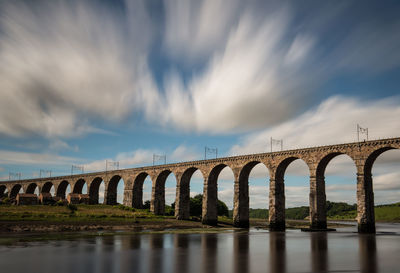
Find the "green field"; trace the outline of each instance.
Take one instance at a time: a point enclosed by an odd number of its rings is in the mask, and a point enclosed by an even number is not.
[[[147,210],[134,209],[120,205],[113,206],[101,205],[77,205],[75,210],[65,206],[57,206],[35,205],[26,206],[0,205],[0,221],[40,221],[63,222],[88,221],[92,222],[95,221],[116,221],[114,220],[123,221],[135,221],[141,219],[151,219],[172,218],[172,216],[157,216],[151,213]]]
[[[341,202],[333,202],[327,201],[327,216],[328,220],[355,220],[357,215],[356,204],[351,205]],[[375,207],[375,221],[400,222],[400,202],[398,203],[391,204],[385,205],[380,205]],[[301,207],[287,208],[285,211],[286,219],[297,220],[303,220],[308,219],[309,213],[309,206],[303,206]],[[257,219],[268,219],[268,209],[250,209],[249,214],[250,218]],[[232,216],[232,210],[229,211],[230,216]]]
[[[400,222],[400,203],[396,203],[394,204],[384,205],[380,205],[375,207],[375,220],[377,221],[392,222]],[[355,219],[357,215],[357,211],[356,210],[352,210],[350,211],[342,212],[328,218],[328,219],[333,220],[353,220]]]
[[[165,216],[154,215],[145,209],[135,209],[119,205],[114,206],[104,205],[77,205],[76,210],[72,209],[67,206],[52,206],[38,205],[26,206],[0,205],[0,221],[34,221],[67,222],[86,221],[95,222],[110,222],[114,221],[131,222],[146,220],[174,219],[173,215]],[[355,220],[357,212],[354,205],[350,205],[343,203],[328,202],[329,204],[327,212],[328,220]],[[400,222],[400,202],[395,204],[375,206],[375,221]],[[303,220],[307,218],[309,211],[308,207],[298,207],[296,208],[290,208],[286,209],[286,219]],[[255,219],[268,219],[268,210],[264,209],[250,209],[250,218]],[[227,223],[232,221],[232,213],[230,210],[230,217],[219,217],[219,220]]]

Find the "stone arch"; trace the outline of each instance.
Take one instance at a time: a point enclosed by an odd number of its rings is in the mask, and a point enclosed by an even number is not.
[[[152,191],[151,206],[151,210],[154,214],[159,215],[164,215],[165,211],[165,183],[168,176],[172,173],[174,173],[170,170],[168,169],[160,172],[157,176],[154,183],[153,184]]]
[[[325,175],[326,169],[330,162],[336,157],[341,155],[345,155],[350,158],[355,166],[356,162],[352,156],[344,152],[339,151],[336,151],[324,154],[317,164],[315,170],[311,170],[310,181],[309,205],[310,209],[310,227],[314,229],[327,229],[326,210],[326,190]]]
[[[38,186],[36,183],[30,183],[27,187],[25,191],[25,193],[30,194],[34,194],[35,191]]]
[[[235,173],[232,167],[226,164],[222,163],[213,167],[209,173],[207,179],[206,177],[203,190],[202,223],[210,225],[217,225],[217,208],[218,192],[218,188],[217,183],[219,175],[224,168],[229,167],[232,171],[235,177]]]
[[[7,191],[7,187],[4,185],[0,185],[0,199],[4,198],[2,197],[8,197],[6,196],[5,196]]]
[[[16,184],[14,185],[13,185],[10,191],[10,196],[8,196],[12,199],[15,199],[17,195],[20,191],[22,188],[21,184]]]
[[[82,191],[84,186],[86,182],[83,178],[80,178],[80,179],[76,181],[73,187],[72,193],[82,194]]]
[[[64,199],[66,198],[66,191],[69,185],[70,185],[68,181],[64,180],[61,182],[60,182],[56,189],[56,196],[61,198]]]
[[[326,168],[331,160],[340,155],[342,155],[346,153],[338,152],[333,152],[324,156],[317,164],[315,175],[317,178],[321,178],[323,179],[325,175],[325,172]]]
[[[93,179],[89,186],[88,192],[89,196],[89,203],[92,204],[98,204],[99,202],[99,190],[100,186],[103,181],[103,178],[101,177],[97,177]]]
[[[132,206],[135,208],[143,208],[143,186],[144,182],[147,177],[152,177],[146,172],[141,172],[134,178],[133,187],[133,191]]]
[[[239,178],[237,182],[235,182],[234,198],[233,215],[233,222],[236,227],[242,227],[246,228],[249,227],[249,176],[251,171],[256,165],[261,164],[268,168],[265,164],[259,161],[251,161],[246,163],[241,169],[239,173]]]
[[[190,181],[193,175],[197,170],[201,170],[195,167],[189,167],[188,169],[184,170],[177,184],[176,198],[175,207],[175,215],[176,219],[182,220],[185,219],[189,219],[190,215]]]
[[[400,149],[395,147],[390,146],[386,146],[375,150],[369,154],[365,161],[364,167],[363,171],[364,175],[368,176],[372,176],[372,168],[374,163],[379,156],[383,153],[387,151],[395,149]],[[371,181],[372,183],[372,180]]]
[[[297,160],[301,160],[302,161],[307,165],[309,169],[311,169],[308,162],[302,158],[300,157],[290,156],[292,157],[288,157],[280,161],[279,164],[278,164],[274,174],[275,180],[279,180],[283,182],[284,182],[284,177],[286,170],[291,163]]]
[[[113,205],[117,204],[117,188],[119,183],[122,178],[122,176],[118,175],[114,175],[105,186],[106,187],[105,194],[105,204],[109,205]]]
[[[311,168],[307,161],[300,157],[295,156],[291,156],[281,160],[277,165],[276,169],[270,173],[274,174],[270,179],[269,209],[269,226],[271,230],[281,231],[285,229],[285,189],[284,180],[285,172],[289,165],[296,160],[301,160],[306,163],[311,174]]]
[[[357,209],[358,231],[362,233],[375,233],[376,229],[375,228],[374,195],[373,189],[372,168],[374,163],[379,156],[383,153],[389,150],[398,149],[398,147],[387,145],[376,149],[368,154],[367,155],[362,168],[358,168],[357,181]]]
[[[44,184],[43,184],[41,192],[44,193],[50,193],[52,186],[53,188],[53,183],[49,181],[47,182]]]

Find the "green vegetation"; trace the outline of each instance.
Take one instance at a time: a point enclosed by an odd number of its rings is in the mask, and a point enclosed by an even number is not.
[[[17,206],[13,205],[0,205],[0,221],[39,221],[62,222],[91,221],[89,222],[98,221],[135,221],[140,218],[142,219],[171,218],[170,216],[157,216],[144,209],[135,209],[121,205],[110,206],[106,205],[82,205],[55,206],[43,205]]]
[[[393,221],[400,222],[400,202],[398,203],[397,203],[389,205],[384,205],[376,206],[375,209],[375,217],[380,221]]]
[[[9,197],[4,197],[6,198],[2,198],[0,201],[0,205],[6,204],[10,204],[10,200]]]
[[[35,221],[58,222],[94,222],[99,221],[103,222],[114,221],[125,222],[141,220],[164,219],[174,219],[174,204],[165,206],[165,216],[155,215],[149,211],[150,207],[150,201],[146,201],[143,209],[136,209],[126,206],[120,204],[112,206],[106,205],[86,205],[82,204],[78,205],[66,205],[62,202],[58,202],[52,205],[41,205],[19,206],[11,205],[3,203],[0,207],[0,221]],[[190,199],[190,207],[191,215],[197,217],[201,217],[202,195],[198,195]],[[225,203],[218,199],[218,215],[224,216],[228,217],[228,209]]]
[[[328,220],[354,220],[357,215],[357,205],[355,204],[351,205],[343,202],[334,202],[326,201],[327,212],[327,216]],[[385,221],[400,222],[400,203],[396,203],[394,204],[384,205],[380,205],[375,207],[375,217],[376,221]],[[302,206],[300,207],[289,208],[285,210],[286,219],[297,220],[302,220],[306,219],[309,215],[309,206]],[[249,209],[249,215],[251,219],[268,219],[268,209]],[[232,217],[233,213],[232,210],[229,210],[229,217]]]
[[[135,209],[121,205],[110,206],[106,205],[76,205],[62,206],[58,204],[54,205],[40,205],[24,206],[6,205],[4,204],[0,206],[0,221],[35,221],[58,222],[84,222],[109,221],[136,222],[137,220],[168,219],[174,219],[174,206],[166,206],[166,210],[165,216],[159,216],[152,213],[147,209]],[[327,201],[327,214],[329,220],[354,220],[356,217],[356,205],[351,205],[342,203],[331,202]],[[380,205],[375,207],[375,217],[376,221],[383,221],[400,222],[400,202],[395,204],[385,205]],[[286,218],[294,220],[305,220],[308,216],[308,206],[286,209]],[[201,216],[201,205],[202,195],[191,198],[190,209],[191,215],[196,219]],[[232,222],[232,211],[228,211],[227,207],[223,202],[219,202],[218,209],[219,220],[228,223]],[[250,209],[250,219],[268,219],[268,209]]]
[[[201,217],[202,213],[202,205],[203,195],[199,194],[194,197],[190,199],[190,216],[197,217]],[[224,216],[229,217],[229,211],[227,206],[225,203],[218,199],[217,206],[217,212],[218,216]],[[171,203],[171,208],[174,209],[175,207],[175,203]]]
[[[268,219],[269,213],[268,209],[254,209],[250,208],[249,211],[249,217],[252,219]],[[231,210],[229,210],[229,217],[232,218],[233,216],[233,211]]]
[[[70,211],[71,214],[74,214],[77,209],[78,209],[76,205],[72,204],[68,204],[67,207]]]
[[[381,221],[400,222],[400,202],[398,203],[391,204],[385,205],[381,205],[375,206],[375,220],[377,221]],[[357,214],[356,206],[354,205],[355,207],[351,210],[340,212],[337,214],[328,216],[328,219],[333,220],[353,220],[356,218]]]

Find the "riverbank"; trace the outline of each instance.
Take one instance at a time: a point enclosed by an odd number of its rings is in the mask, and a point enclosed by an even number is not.
[[[199,218],[193,217],[189,220],[177,220],[172,216],[161,216],[155,215],[144,209],[134,209],[119,205],[115,206],[99,205],[79,205],[75,207],[59,206],[45,206],[41,205],[23,206],[2,205],[0,208],[0,234],[19,233],[38,232],[40,233],[98,231],[106,231],[113,232],[117,231],[140,232],[144,230],[160,231],[179,230],[191,230],[196,229],[198,232],[202,230],[207,231],[212,230],[239,229],[234,227],[231,218],[223,217],[219,217],[217,227],[202,224]],[[287,220],[286,225],[288,229],[297,229],[309,227],[309,222],[304,220]],[[268,223],[266,219],[250,219],[250,225],[255,228],[268,229]],[[330,228],[344,226],[339,224],[329,224]]]
[[[31,206],[12,206],[2,205],[0,208],[0,233],[15,232],[43,232],[90,231],[107,230],[111,231],[118,230],[126,230],[130,231],[146,229],[159,230],[175,228],[178,229],[203,228],[208,228],[195,218],[185,221],[178,221],[172,216],[161,216],[155,215],[144,209],[134,209],[119,205],[115,206],[97,205],[80,205],[71,207],[65,206],[45,206],[41,205]],[[226,226],[222,224],[221,227]]]

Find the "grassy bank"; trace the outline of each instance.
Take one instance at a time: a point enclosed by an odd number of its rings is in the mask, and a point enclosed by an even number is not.
[[[377,221],[388,222],[400,222],[400,203],[395,203],[395,204],[375,206],[375,220]],[[330,220],[353,220],[355,219],[357,215],[357,211],[355,210],[349,210],[351,211],[342,212],[330,217],[327,218]]]
[[[22,206],[0,205],[0,232],[4,233],[13,232],[56,232],[110,230],[122,230],[139,231],[147,229],[156,230],[178,228],[203,228],[203,225],[198,221],[178,221],[172,216],[158,216],[153,214],[146,210],[140,210],[122,206],[92,205],[79,205],[75,207],[59,206],[45,206],[41,205],[29,206]]]
[[[328,200],[326,205],[327,211],[327,220],[355,220],[357,215],[357,208],[356,204],[351,205],[341,202],[330,202]],[[400,202],[392,204],[375,206],[375,220],[383,222],[400,222]],[[285,211],[286,219],[293,220],[307,220],[309,216],[309,206],[303,206],[301,207],[287,208]],[[268,209],[250,209],[249,213],[251,218],[258,219],[268,219]],[[232,215],[232,211],[229,211],[231,217]]]
[[[170,216],[157,216],[145,210],[133,209],[119,205],[115,206],[97,205],[76,205],[76,211],[73,207],[61,206],[50,206],[38,205],[24,206],[2,205],[0,208],[0,221],[48,221],[63,222],[86,221],[121,221],[128,221],[133,222],[139,219],[150,219],[173,218]]]

